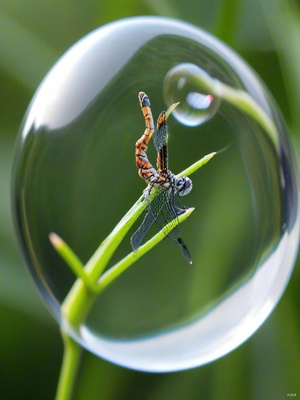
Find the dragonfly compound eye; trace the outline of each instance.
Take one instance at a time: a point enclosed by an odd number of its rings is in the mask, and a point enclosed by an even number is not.
[[[192,182],[190,178],[186,177],[184,178],[179,178],[176,183],[178,191],[179,196],[183,196],[188,194],[192,189]]]

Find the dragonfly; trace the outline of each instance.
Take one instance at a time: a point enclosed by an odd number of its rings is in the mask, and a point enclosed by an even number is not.
[[[150,101],[148,97],[143,91],[138,94],[140,106],[144,117],[146,129],[141,137],[135,144],[135,159],[139,176],[147,183],[147,187],[143,193],[147,206],[142,223],[131,238],[131,244],[134,252],[137,252],[145,236],[150,228],[154,223],[169,237],[178,244],[185,259],[192,265],[192,259],[189,251],[179,234],[179,227],[178,216],[184,213],[187,208],[180,202],[180,197],[188,194],[192,189],[192,182],[190,178],[186,177],[177,178],[168,168],[168,149],[167,138],[168,140],[167,115],[163,110],[158,117],[156,129],[155,130]],[[153,167],[148,158],[146,153],[152,134],[155,148],[157,152],[157,169]],[[164,227],[171,222],[171,230],[166,233]],[[151,202],[150,195],[154,187],[156,191],[155,195]],[[179,103],[177,103],[171,106],[169,110],[173,110]]]

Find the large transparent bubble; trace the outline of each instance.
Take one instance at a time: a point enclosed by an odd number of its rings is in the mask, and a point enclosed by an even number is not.
[[[201,365],[217,359],[235,348],[252,335],[272,311],[286,287],[296,255],[299,236],[298,192],[293,161],[281,115],[262,82],[240,57],[212,36],[187,24],[165,18],[141,17],[114,22],[89,34],[72,47],[57,63],[43,81],[29,107],[18,139],[13,180],[13,206],[19,239],[30,271],[40,291],[63,328],[90,351],[113,362],[135,369],[150,371],[174,371]],[[75,276],[51,246],[48,236],[51,231],[62,237],[85,263],[143,191],[145,184],[138,176],[134,158],[135,143],[145,128],[137,97],[139,91],[145,91],[150,97],[154,119],[174,102],[181,101],[169,120],[169,167],[173,173],[178,173],[208,153],[221,150],[210,162],[192,175],[193,191],[182,200],[187,207],[195,207],[195,211],[180,227],[181,234],[193,257],[193,265],[188,265],[175,244],[167,238],[142,257],[103,291],[92,304],[83,321],[76,328],[63,319],[61,307],[76,280]],[[131,251],[130,238],[141,222],[137,222],[128,233],[108,264],[107,269]],[[156,154],[151,141],[148,153],[151,161],[155,165]],[[155,225],[149,236],[157,232]]]

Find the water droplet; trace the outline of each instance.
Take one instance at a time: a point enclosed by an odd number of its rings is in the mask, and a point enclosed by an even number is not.
[[[144,17],[116,21],[89,34],[72,47],[57,63],[43,81],[30,105],[18,139],[13,179],[13,199],[16,229],[30,271],[41,293],[64,329],[93,353],[124,366],[145,371],[168,371],[185,369],[211,362],[234,349],[255,332],[273,310],[288,282],[297,252],[299,240],[299,205],[296,174],[283,120],[267,89],[242,59],[212,36],[187,24],[164,18]],[[49,243],[49,233],[54,232],[63,238],[83,261],[87,262],[98,246],[140,195],[145,186],[138,176],[134,163],[134,144],[146,129],[136,96],[144,90],[150,98],[153,112],[156,117],[172,103],[180,101],[182,105],[174,110],[175,119],[169,119],[169,161],[172,172],[178,173],[207,154],[229,145],[227,150],[217,155],[205,166],[192,175],[193,191],[184,199],[186,206],[195,207],[195,212],[179,227],[193,258],[193,264],[189,268],[173,242],[165,240],[140,259],[102,292],[94,302],[79,326],[70,326],[61,313],[61,306],[73,287],[75,276]],[[108,268],[131,251],[130,231],[109,263]],[[150,142],[149,147],[150,160],[155,166],[155,153]],[[241,103],[233,101],[237,93],[243,95]],[[215,91],[204,89],[214,87],[217,81],[221,86]],[[250,101],[248,110],[242,105]]]
[[[203,81],[212,79],[207,72],[195,64],[189,63],[182,63],[172,68],[167,74],[164,83],[164,96],[167,104],[170,105],[176,102],[180,102],[179,106],[173,111],[174,117],[181,123],[188,126],[197,126],[211,119],[216,113],[220,104],[220,99],[208,92],[203,84]]]

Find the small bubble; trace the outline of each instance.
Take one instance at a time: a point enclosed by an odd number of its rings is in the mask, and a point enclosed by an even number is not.
[[[164,82],[164,94],[165,100],[169,106],[175,102],[180,102],[180,104],[173,112],[174,117],[181,123],[187,126],[198,126],[210,120],[216,113],[219,108],[220,100],[218,97],[214,96],[205,89],[205,82],[209,82],[213,79],[203,69],[192,63],[183,63],[176,66],[169,71]]]

